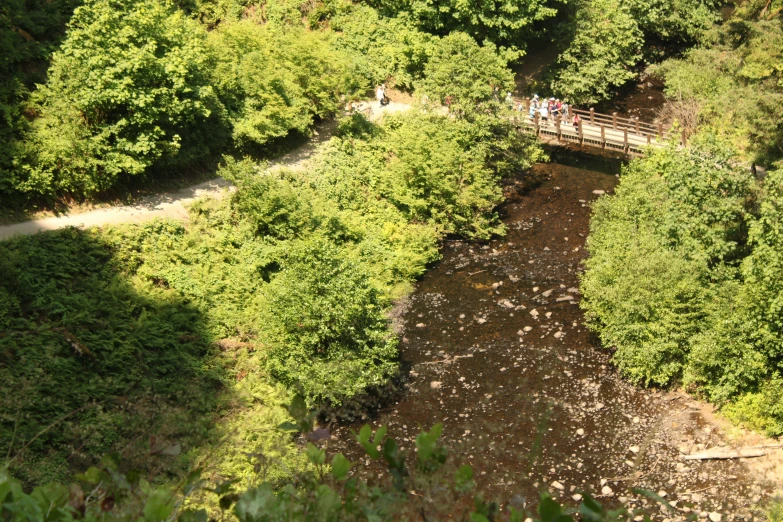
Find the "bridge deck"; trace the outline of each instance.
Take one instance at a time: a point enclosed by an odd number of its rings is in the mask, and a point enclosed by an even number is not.
[[[610,116],[596,113],[592,110],[588,111],[576,109],[572,109],[572,113],[578,114],[582,120],[578,126],[566,121],[560,121],[550,118],[546,121],[537,116],[533,118],[528,117],[530,104],[527,102],[527,112],[521,113],[514,120],[521,131],[534,132],[547,141],[568,142],[589,146],[621,151],[630,154],[642,154],[647,147],[661,148],[668,142],[675,130],[660,124],[642,123],[638,119],[618,117],[616,113]],[[684,134],[680,138],[684,146]]]

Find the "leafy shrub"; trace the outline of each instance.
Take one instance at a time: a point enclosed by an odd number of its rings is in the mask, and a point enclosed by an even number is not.
[[[49,194],[65,191],[88,194],[110,188],[120,174],[140,174],[158,162],[182,163],[204,154],[213,143],[202,136],[217,105],[207,76],[210,68],[204,43],[206,32],[197,24],[187,19],[168,2],[148,0],[130,3],[113,0],[91,0],[75,11],[66,40],[53,58],[47,84],[37,92],[39,118],[35,120],[25,148],[25,159],[14,186],[25,192]]]
[[[359,75],[369,80],[369,86],[386,82],[404,88],[411,89],[422,77],[424,66],[429,58],[433,43],[436,39],[430,35],[412,28],[405,18],[382,18],[375,9],[359,4],[336,14],[330,21],[331,27],[340,34],[335,42],[337,47],[350,55],[354,68],[354,74]]]
[[[592,0],[582,3],[577,11],[575,34],[569,46],[558,58],[558,67],[560,71],[552,86],[555,92],[572,103],[587,105],[609,98],[612,89],[622,85],[635,76],[632,69],[641,58],[643,35],[627,3],[621,0]]]
[[[30,90],[35,82],[44,82],[39,64],[47,60],[55,43],[62,37],[68,19],[80,0],[6,0],[0,13],[0,192],[13,192],[13,162],[18,153],[19,142],[27,127],[23,114]]]
[[[614,196],[602,198],[595,205],[588,244],[590,255],[582,282],[585,299],[583,303],[591,327],[598,331],[605,345],[617,348],[614,358],[620,368],[636,382],[664,385],[682,377],[694,336],[705,329],[708,319],[707,305],[715,295],[715,284],[732,278],[734,262],[742,253],[742,232],[751,185],[750,174],[731,168],[728,154],[712,143],[696,144],[692,150],[679,151],[673,148],[650,153],[624,170],[622,181]]]
[[[312,402],[327,400],[338,404],[343,397],[351,397],[373,386],[384,384],[396,372],[397,340],[388,333],[385,311],[388,306],[379,290],[375,288],[368,272],[344,250],[318,237],[294,244],[281,263],[281,269],[265,290],[266,304],[263,314],[266,330],[264,336],[269,346],[267,367],[272,375],[291,388],[298,389]]]
[[[479,5],[460,2],[453,0],[426,1],[420,0],[378,0],[370,4],[387,13],[397,15],[403,14],[409,17],[422,29],[433,34],[446,35],[459,32],[469,34],[476,42],[492,43],[508,50],[507,58],[514,58],[523,54],[528,42],[537,37],[558,13],[560,7],[557,3],[545,0],[519,0],[509,3],[494,1],[484,2]]]
[[[597,331],[606,345],[616,347],[614,358],[620,368],[636,382],[661,385],[678,382],[722,407],[731,419],[774,436],[783,433],[783,376],[780,369],[783,358],[783,262],[783,175],[778,171],[772,172],[757,195],[749,172],[732,166],[737,161],[711,139],[699,138],[691,150],[660,150],[630,164],[615,195],[596,202],[589,241],[590,256],[582,283],[590,326]]]
[[[669,60],[652,70],[666,81],[666,97],[673,101],[692,100],[701,108],[699,116],[700,123],[725,137],[750,161],[773,162],[783,157],[783,130],[777,116],[783,108],[783,29],[779,14],[772,20],[747,20],[735,18],[707,33],[701,46],[688,52],[683,58]]]
[[[220,25],[209,37],[209,44],[216,61],[212,76],[213,84],[225,106],[235,142],[238,146],[261,145],[294,131],[306,133],[316,117],[323,118],[336,112],[340,96],[352,92],[355,87],[346,57],[333,48],[333,37],[329,32],[311,31],[295,27],[286,27],[284,31],[272,25],[260,25],[251,20]]]
[[[513,75],[507,67],[507,61],[498,54],[495,46],[488,44],[481,47],[466,33],[453,33],[440,39],[434,47],[432,54],[424,69],[424,77],[418,84],[419,90],[440,104],[450,104],[450,109],[459,115],[497,109],[507,92],[513,90]]]

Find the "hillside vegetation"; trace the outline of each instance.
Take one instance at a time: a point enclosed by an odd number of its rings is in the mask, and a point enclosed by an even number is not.
[[[583,280],[587,317],[606,345],[616,349],[614,359],[622,371],[635,382],[650,385],[678,384],[721,407],[725,415],[745,425],[778,437],[783,434],[783,304],[781,235],[783,191],[780,109],[781,83],[780,41],[783,33],[779,4],[747,1],[731,20],[707,33],[702,44],[681,58],[664,62],[654,70],[665,78],[669,102],[663,113],[695,133],[693,146],[681,151],[674,146],[650,154],[626,167],[615,195],[601,199],[595,206],[589,241],[590,257]],[[765,177],[755,177],[750,167],[753,161],[766,163],[770,169]]]

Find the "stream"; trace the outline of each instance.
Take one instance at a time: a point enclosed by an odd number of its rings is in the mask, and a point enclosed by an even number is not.
[[[720,432],[701,417],[700,404],[684,395],[638,388],[624,381],[610,362],[611,355],[585,327],[578,289],[592,202],[615,187],[620,166],[618,159],[592,157],[554,149],[552,162],[538,165],[505,187],[507,201],[500,209],[509,233],[490,242],[445,241],[442,259],[423,276],[401,312],[402,332],[403,391],[398,398],[367,420],[336,428],[328,447],[358,461],[363,456],[350,432],[368,421],[374,427],[387,424],[390,433],[410,455],[416,434],[441,421],[445,426],[442,440],[459,462],[472,464],[477,485],[487,497],[502,501],[529,499],[528,507],[535,505],[540,491],[548,491],[567,505],[576,506],[579,492],[589,492],[606,504],[649,508],[659,521],[697,515],[725,520],[751,520],[750,510],[770,493],[753,481],[741,461],[685,461],[680,454],[724,444]],[[630,489],[643,488],[663,494],[677,506],[677,515],[668,514]]]

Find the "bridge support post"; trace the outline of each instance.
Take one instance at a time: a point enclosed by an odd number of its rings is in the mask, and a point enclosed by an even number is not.
[[[628,130],[627,127],[625,127],[624,130],[624,149],[625,153],[628,153],[629,151]]]
[[[562,141],[561,126],[561,117],[562,116],[558,115],[555,120],[556,129],[558,142]]]
[[[651,136],[652,138],[651,134],[648,133],[647,136],[647,144],[650,145],[651,143]]]
[[[663,137],[663,125],[662,123],[658,123],[658,138],[660,141]]]
[[[613,130],[617,130],[617,114],[618,113],[614,112],[612,114],[612,118],[613,124],[612,122],[613,128]]]
[[[536,112],[534,117],[535,131],[535,132],[537,136],[540,132],[540,113]]]
[[[526,97],[525,102],[526,110],[525,114],[528,115],[529,115],[530,109],[530,99]]]
[[[590,108],[590,121],[591,125],[594,125],[595,123],[595,112],[594,108]]]
[[[601,147],[605,149],[606,147],[605,127],[602,123],[600,127],[601,131]]]
[[[578,122],[578,133],[580,145],[583,145],[584,141],[583,130],[582,120],[580,119]]]

